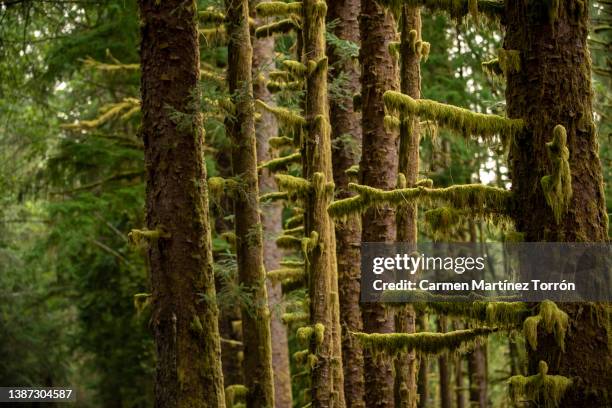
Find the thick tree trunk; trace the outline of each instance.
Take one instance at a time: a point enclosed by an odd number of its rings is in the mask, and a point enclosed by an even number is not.
[[[528,7],[520,0],[506,1],[506,33],[504,49],[518,51],[520,55],[520,71],[508,73],[506,95],[509,118],[523,118],[529,128],[511,143],[510,158],[513,189],[516,196],[516,205],[514,217],[517,230],[525,234],[525,241],[581,241],[594,242],[607,240],[607,220],[597,139],[592,113],[591,68],[587,39],[588,33],[588,3],[566,0],[550,3],[532,4]],[[543,360],[549,364],[549,373],[580,378],[580,382],[569,390],[562,402],[563,407],[590,406],[609,406],[611,402],[604,391],[612,385],[612,370],[605,329],[588,317],[590,306],[574,304],[561,306],[570,316],[570,328],[565,340],[565,353],[561,352],[554,339],[539,331],[537,351],[530,353],[530,373],[535,374],[538,361]],[[552,140],[554,127],[560,123],[566,130],[573,193],[567,211],[557,223],[541,186],[541,177],[551,174],[551,163],[548,157],[546,143]]]
[[[199,46],[195,3],[186,3],[176,0],[159,1],[151,0],[140,0],[141,22],[141,85],[143,118],[141,132],[144,141],[147,176],[146,220],[149,232],[142,235],[148,239],[148,257],[151,273],[153,308],[151,322],[156,343],[157,359],[155,394],[155,406],[159,408],[194,407],[225,407],[216,301],[215,297],[208,209],[208,197],[205,168],[203,160],[203,133],[201,117],[198,111]],[[177,112],[184,114],[186,123],[178,123],[172,116]]]
[[[282,290],[280,282],[274,282],[267,280],[268,302],[271,313],[270,320],[272,341],[272,361],[274,378],[275,408],[292,408],[292,396],[287,331],[286,327],[281,320],[282,312]],[[274,37],[258,39],[252,37],[253,49],[253,62],[252,71],[254,80],[253,85],[254,98],[261,100],[272,106],[274,105],[274,99],[266,86],[268,74],[274,67]],[[273,240],[282,233],[282,203],[274,201],[261,206],[261,215],[264,233],[264,266],[266,271],[274,270],[279,268],[282,255]],[[272,113],[262,110],[260,119],[256,122],[257,154],[258,163],[262,163],[271,159],[269,152],[269,138],[278,136],[278,125],[276,119]],[[261,194],[269,193],[277,190],[273,175],[267,170],[263,170],[259,176],[259,189]],[[251,15],[255,17],[254,9],[262,0],[250,0]],[[256,19],[256,26],[261,23],[260,19]]]
[[[358,342],[351,338],[349,332],[362,330],[361,312],[359,306],[360,289],[359,285],[360,273],[360,258],[359,245],[361,234],[359,215],[353,213],[344,222],[336,221],[336,240],[340,310],[340,318],[342,329],[342,354],[344,365],[344,388],[347,407],[363,407],[364,382],[363,373],[363,357],[361,348]],[[336,199],[346,198],[352,195],[347,188],[349,180],[346,170],[359,162],[359,149],[362,140],[360,123],[361,117],[353,105],[353,98],[349,97],[341,100],[330,99],[330,113],[333,143],[332,158],[334,180],[336,189]],[[361,0],[339,0],[330,2],[327,18],[328,22],[338,22],[333,31],[338,38],[360,44],[358,17]],[[359,65],[354,61],[341,58],[339,52],[332,46],[327,46],[330,64],[330,81],[342,74],[348,79],[343,84],[352,96],[360,92]]]
[[[387,132],[384,125],[384,113],[383,93],[388,90],[398,90],[398,76],[396,64],[389,53],[389,43],[395,40],[395,23],[392,13],[382,7],[375,1],[363,1],[361,6],[360,29],[362,44],[360,55],[362,70],[361,80],[362,88],[362,120],[363,142],[360,170],[361,184],[389,190],[395,188],[397,181],[397,138],[395,134]],[[377,359],[371,352],[364,351],[364,369],[366,390],[365,401],[367,407],[390,407],[394,405],[393,382],[393,370],[391,359],[385,355]],[[367,210],[362,217],[362,242],[394,242],[396,237],[395,210],[390,207]],[[380,303],[364,303],[362,307],[364,329],[365,333],[390,333],[394,331],[394,318]]]
[[[421,39],[421,27],[420,8],[411,6],[401,6],[401,18],[402,26],[400,48],[400,82],[401,92],[417,99],[421,97],[420,64],[420,56],[415,45],[416,41]],[[417,118],[400,117],[400,136],[398,172],[405,176],[405,185],[397,186],[403,188],[412,187],[417,183],[419,168],[419,150],[420,136]],[[395,361],[395,380],[394,389],[396,407],[415,408],[418,400],[417,387],[417,372],[416,355],[413,351],[409,353],[400,353]],[[410,204],[397,208],[397,241],[416,244],[417,240],[417,205]],[[410,305],[396,312],[396,332],[415,333],[415,311]],[[414,38],[410,37],[415,34]]]
[[[311,325],[315,326],[321,324],[324,328],[322,342],[313,335],[310,343],[310,350],[318,359],[311,371],[312,407],[344,407],[343,370],[335,236],[334,225],[327,211],[333,197],[332,159],[327,84],[328,63],[325,51],[325,22],[327,7],[324,0],[303,0],[303,27],[304,63],[309,69],[306,80],[305,118],[307,122],[307,132],[302,150],[303,164],[303,177],[309,181],[312,188],[305,202],[305,234],[316,242],[311,242],[311,249],[306,255],[306,260],[309,283]]]
[[[228,44],[228,73],[229,90],[234,108],[234,116],[226,116],[226,131],[232,143],[232,166],[234,178],[240,178],[240,191],[233,193],[236,239],[236,250],[239,282],[248,290],[252,301],[242,305],[241,310],[244,351],[243,368],[245,380],[244,384],[248,389],[246,399],[247,407],[262,408],[274,406],[274,395],[270,330],[270,316],[268,308],[263,255],[262,226],[258,206],[259,196],[257,166],[254,106],[251,71],[252,61],[252,48],[250,40],[248,0],[226,0]]]

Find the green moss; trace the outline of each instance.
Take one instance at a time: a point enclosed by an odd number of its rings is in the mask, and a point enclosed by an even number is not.
[[[358,164],[356,164],[351,166],[345,170],[345,174],[351,178],[357,178],[359,174],[359,171],[360,169]]]
[[[571,172],[569,162],[569,150],[566,145],[567,137],[565,128],[560,125],[556,125],[553,131],[553,140],[546,144],[548,154],[552,167],[552,174],[542,177],[541,184],[546,200],[553,212],[556,222],[560,222],[564,214],[568,211],[573,193],[572,188]]]
[[[268,139],[269,146],[275,149],[279,149],[292,146],[293,142],[293,138],[283,136],[281,137],[272,137]]]
[[[498,63],[499,67],[506,76],[513,73],[519,73],[521,69],[521,64],[520,51],[516,50],[512,50],[498,49]]]
[[[420,50],[419,55],[420,55],[423,62],[427,62],[430,52],[431,46],[430,42],[422,41]]]
[[[288,18],[282,20],[270,23],[259,27],[255,30],[255,34],[256,38],[263,38],[271,36],[275,34],[286,34],[292,31],[297,31],[301,29],[299,23],[293,18]]]
[[[282,322],[287,325],[298,324],[302,324],[309,321],[310,317],[309,313],[301,312],[293,312],[291,313],[284,313],[281,317]]]
[[[198,316],[194,315],[190,324],[190,329],[195,333],[199,335],[203,333],[204,329],[200,320]]]
[[[304,263],[303,261],[291,260],[284,260],[280,262],[280,264],[281,266],[291,268],[302,268],[304,267]]]
[[[298,250],[302,248],[302,239],[289,235],[282,235],[275,240],[276,244],[279,248],[286,249],[296,249]]]
[[[288,126],[303,126],[306,124],[306,120],[300,115],[296,112],[285,108],[279,107],[275,107],[271,106],[260,100],[256,100],[256,105],[262,108],[271,113],[282,123]]]
[[[143,229],[145,230],[133,229],[128,235],[128,239],[131,244],[137,247],[142,247],[148,243],[157,241],[158,239],[165,238],[171,238],[171,233],[167,232],[161,227],[154,230]]]
[[[298,152],[285,156],[273,159],[263,163],[258,166],[258,169],[266,168],[272,171],[276,171],[285,168],[291,164],[295,163],[299,163],[301,160],[301,154]]]
[[[418,187],[433,188],[433,180],[428,178],[424,178],[426,179],[421,179],[416,182],[416,187]]]
[[[213,23],[220,24],[226,22],[226,17],[224,13],[218,11],[210,10],[199,11],[198,15],[200,22],[205,24],[208,23]]]
[[[303,87],[303,81],[288,81],[290,82],[282,81],[270,81],[265,85],[269,91],[273,93],[284,91],[300,91]]]
[[[565,336],[569,322],[569,318],[567,314],[559,308],[554,302],[546,300],[539,304],[539,313],[526,319],[523,325],[523,334],[533,350],[537,350],[537,344],[538,328],[543,328],[548,334],[554,334],[558,346],[564,351],[565,347]]]
[[[368,349],[374,352],[383,352],[392,355],[402,352],[417,350],[425,354],[435,355],[443,352],[454,351],[463,351],[468,350],[478,339],[482,339],[498,329],[485,327],[441,333],[420,332],[416,333],[384,333],[386,334],[374,333],[370,334],[364,333],[352,333],[360,342],[364,348]]]
[[[449,207],[442,207],[426,211],[424,215],[426,221],[434,232],[438,233],[447,234],[460,223],[464,220],[464,215],[461,210],[459,210]]]
[[[316,323],[315,325],[310,326],[306,326],[299,328],[296,332],[296,337],[299,343],[303,345],[307,345],[313,338],[317,346],[323,344],[324,339],[325,329],[324,325],[320,323]]]
[[[305,277],[305,273],[304,268],[290,268],[284,267],[275,270],[269,271],[266,276],[270,280],[274,282],[285,283],[292,282],[296,282],[303,281]]]
[[[236,407],[236,400],[245,400],[249,389],[245,386],[240,384],[235,384],[229,386],[225,388],[225,394],[226,408]]]
[[[289,235],[298,236],[302,236],[304,233],[304,227],[302,226],[298,226],[293,228],[284,230],[284,234]]]
[[[484,216],[492,214],[506,215],[511,207],[512,193],[500,188],[487,186],[480,184],[456,185],[444,188],[435,189],[423,187],[406,188],[387,191],[361,185],[350,183],[349,187],[360,195],[333,202],[327,209],[332,217],[342,217],[355,212],[363,212],[367,209],[385,204],[397,206],[409,203],[421,203],[433,205],[440,203],[446,203],[457,209],[462,209],[473,215],[480,215]]]
[[[261,195],[258,200],[262,203],[280,200],[286,200],[289,198],[287,192],[270,192],[272,193],[268,193]]]
[[[292,14],[301,14],[302,10],[302,2],[295,2],[287,3],[279,1],[272,1],[270,2],[264,2],[257,5],[255,10],[258,16],[263,17],[282,16],[286,16]]]
[[[540,361],[539,366],[539,373],[535,375],[526,377],[520,375],[511,377],[508,382],[510,395],[515,404],[519,404],[526,400],[545,408],[558,408],[567,390],[573,383],[572,379],[563,376],[555,375],[548,375],[548,366],[544,361]]]
[[[300,225],[301,224],[303,224],[304,218],[303,214],[299,214],[288,218],[285,222],[285,227],[288,228],[293,228]]]
[[[133,296],[133,303],[135,308],[138,315],[142,314],[151,304],[152,300],[152,294],[148,293],[138,293]]]
[[[292,176],[284,174],[276,174],[275,179],[281,191],[285,191],[289,193],[290,197],[304,197],[308,195],[312,190],[311,183],[303,178],[299,177]]]
[[[389,132],[395,131],[399,130],[400,126],[400,120],[398,117],[391,115],[385,115],[383,124],[384,122],[385,129]]]
[[[503,1],[489,0],[380,0],[381,4],[388,6],[393,10],[399,10],[402,5],[416,6],[424,6],[433,11],[447,11],[453,19],[459,20],[468,15],[474,15],[474,13],[483,14],[491,20],[496,22],[503,14],[505,9]]]
[[[297,79],[301,79],[305,78],[308,70],[306,66],[299,61],[291,60],[285,60],[281,62],[285,68],[293,77]]]
[[[517,134],[523,131],[525,125],[521,119],[510,119],[497,115],[478,113],[462,108],[425,99],[414,99],[407,95],[394,91],[387,91],[384,95],[384,101],[387,108],[393,112],[400,112],[408,116],[415,115],[422,118],[436,121],[439,125],[455,131],[467,138],[479,136],[489,141],[493,136],[498,135],[504,140],[510,140]]]
[[[483,62],[482,61],[481,66],[484,72],[491,77],[499,77],[504,75],[504,72],[501,67],[498,58],[495,58],[488,61]]]

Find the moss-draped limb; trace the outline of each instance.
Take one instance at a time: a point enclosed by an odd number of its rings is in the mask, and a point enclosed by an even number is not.
[[[261,26],[256,29],[255,34],[256,38],[262,38],[271,36],[275,34],[285,34],[290,32],[294,30],[296,31],[301,28],[299,23],[296,19],[292,18],[287,18],[282,20],[274,22]]]
[[[308,181],[303,178],[283,174],[279,174],[274,177],[277,183],[280,190],[288,192],[290,196],[300,197],[304,197],[308,195],[312,190],[312,184]]]
[[[306,124],[306,120],[298,113],[289,109],[280,107],[274,107],[269,105],[262,101],[256,100],[256,105],[261,108],[262,108],[271,113],[282,123],[289,126],[302,126]]]
[[[262,169],[266,168],[272,171],[276,171],[280,169],[286,168],[287,166],[291,164],[300,162],[301,158],[301,154],[299,153],[294,153],[289,155],[269,160],[269,161],[262,163],[258,166],[258,169]]]
[[[292,60],[284,60],[282,63],[285,68],[293,77],[297,79],[301,79],[305,77],[309,69],[305,65],[298,61]]]
[[[304,219],[304,215],[302,214],[298,214],[289,218],[285,221],[285,227],[288,228],[292,228],[297,226],[303,224]]]
[[[314,325],[302,327],[297,330],[296,335],[297,339],[299,343],[304,345],[308,344],[312,339],[317,346],[322,344],[324,339],[325,327],[322,323],[315,323]]]
[[[436,188],[419,187],[391,190],[387,191],[366,186],[350,183],[349,187],[360,195],[333,202],[327,209],[332,217],[342,217],[354,212],[363,212],[368,208],[387,204],[395,206],[418,202],[428,204],[447,203],[456,209],[464,210],[473,215],[485,215],[496,214],[505,215],[510,211],[512,202],[512,192],[503,189],[479,184],[456,185],[444,188]]]
[[[545,408],[556,408],[560,406],[561,401],[567,390],[573,384],[573,380],[564,376],[548,374],[548,365],[543,361],[539,361],[539,373],[535,375],[526,377],[521,375],[513,376],[508,380],[510,395],[513,401],[517,404],[521,401],[527,400]]]
[[[304,227],[302,226],[298,226],[293,228],[284,230],[284,234],[289,235],[298,236],[302,236],[304,233]]]
[[[268,90],[274,93],[284,91],[297,91],[303,88],[303,81],[292,81],[288,82],[284,81],[269,81],[266,85]]]
[[[140,69],[140,64],[136,63],[128,64],[122,63],[116,59],[114,63],[104,63],[96,60],[90,57],[88,57],[83,60],[83,65],[86,67],[93,68],[102,71],[112,72],[119,71],[136,71]]]
[[[306,323],[309,321],[310,317],[309,313],[301,312],[294,312],[290,313],[284,313],[281,318],[284,324],[290,325],[295,324],[301,324]]]
[[[539,310],[538,314],[527,318],[524,322],[523,331],[525,337],[533,350],[537,349],[538,327],[543,329],[550,334],[554,334],[557,343],[562,350],[565,350],[565,335],[567,331],[569,320],[569,316],[553,302],[548,300],[539,303]]]
[[[407,333],[351,333],[361,342],[362,346],[375,352],[384,352],[394,355],[400,352],[405,352],[418,349],[421,353],[434,355],[449,351],[461,351],[466,350],[477,341],[498,330],[497,328],[482,327],[484,328],[479,328],[460,330],[445,333],[429,332]]]
[[[301,249],[302,241],[300,238],[295,237],[291,235],[282,235],[275,240],[276,244],[279,248],[288,249]]]
[[[572,188],[572,180],[569,163],[569,150],[567,146],[567,134],[565,128],[561,125],[556,125],[553,131],[553,138],[551,142],[546,143],[547,152],[552,165],[552,173],[541,178],[541,184],[547,203],[551,208],[558,224],[569,207],[573,193]]]
[[[91,120],[85,120],[70,124],[65,124],[61,125],[62,128],[67,129],[84,130],[96,128],[119,116],[120,119],[126,120],[133,116],[136,113],[140,111],[140,100],[136,98],[126,97],[120,102],[108,104],[102,107],[100,110],[102,114],[96,118]]]
[[[131,230],[128,234],[128,241],[133,245],[137,247],[142,246],[147,243],[156,241],[161,238],[169,238],[172,236],[161,227],[156,228],[158,229],[153,230],[143,229],[144,230],[136,229]]]
[[[267,278],[272,281],[277,282],[283,282],[289,280],[294,281],[299,280],[303,280],[305,276],[304,268],[290,268],[286,267],[270,271],[267,274]],[[300,243],[301,246],[301,240]]]
[[[435,121],[440,125],[455,131],[467,138],[479,136],[489,141],[493,136],[498,135],[505,141],[511,140],[516,135],[524,130],[525,125],[522,119],[510,119],[498,115],[478,113],[462,108],[425,99],[414,99],[407,95],[393,91],[387,91],[384,95],[385,107],[394,112],[399,112],[409,115],[415,115],[421,118]]]
[[[402,5],[417,6],[423,6],[433,11],[447,11],[453,19],[461,19],[469,14],[473,16],[479,13],[483,14],[491,20],[499,20],[504,13],[504,2],[493,0],[381,0],[380,3],[395,10],[399,10]]]
[[[201,23],[212,23],[221,24],[226,22],[226,16],[223,12],[212,10],[203,10],[198,13],[198,18]]]
[[[218,202],[222,197],[226,196],[231,197],[233,193],[240,189],[240,181],[235,178],[211,177],[208,180],[208,190],[212,201]]]
[[[288,193],[286,192],[270,192],[272,193],[267,193],[260,196],[259,199],[260,203],[269,202],[279,200],[285,200],[289,199]]]
[[[503,76],[504,72],[500,65],[498,57],[490,60],[482,62],[481,66],[484,72],[488,75],[492,77],[496,77]]]
[[[269,2],[261,3],[256,6],[256,11],[258,16],[262,17],[285,16],[292,14],[301,14],[302,10],[302,2],[293,2],[289,3],[278,1],[273,1]]]
[[[285,147],[289,147],[293,145],[293,138],[288,137],[284,136],[279,136],[281,137],[273,137],[269,138],[268,142],[271,148],[278,149]]]

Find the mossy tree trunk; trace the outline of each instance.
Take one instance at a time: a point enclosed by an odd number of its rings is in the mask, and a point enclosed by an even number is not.
[[[267,281],[268,302],[271,313],[270,320],[272,343],[272,360],[274,379],[275,408],[292,408],[292,396],[287,333],[286,327],[281,320],[282,288],[280,282]],[[272,106],[274,105],[274,99],[266,86],[268,74],[274,67],[274,51],[275,41],[273,36],[266,38],[256,39],[252,36],[253,52],[253,90],[254,98],[261,100]],[[282,204],[278,200],[262,205],[261,214],[264,236],[263,242],[264,256],[264,266],[266,271],[274,270],[279,268],[282,255],[274,241],[274,237],[281,235],[282,231]],[[268,142],[270,138],[278,136],[278,124],[273,114],[262,109],[260,119],[256,122],[255,127],[257,143],[256,149],[258,163],[262,163],[271,159]],[[262,195],[277,190],[273,175],[269,170],[265,169],[259,174],[259,190]],[[250,12],[256,22],[256,26],[260,26],[261,20],[256,18],[254,9],[262,0],[250,0]]]
[[[421,40],[421,20],[419,7],[403,5],[401,9],[401,22],[402,26],[399,52],[400,60],[400,86],[401,92],[417,99],[421,97],[420,53],[415,43]],[[400,188],[414,187],[418,179],[419,165],[419,152],[420,134],[417,118],[402,117],[400,119],[400,137],[398,171],[404,176]],[[417,371],[416,352],[400,353],[397,357],[395,363],[395,379],[394,390],[396,407],[415,408],[418,400],[417,387]],[[397,241],[414,244],[412,248],[416,249],[417,237],[417,205],[409,204],[399,208],[397,212]],[[410,306],[398,310],[395,319],[396,332],[414,333],[416,328],[416,317],[414,309]]]
[[[361,234],[359,215],[351,214],[344,223],[337,221],[335,230],[337,254],[340,315],[342,330],[342,354],[344,365],[344,388],[347,407],[363,407],[364,382],[363,373],[363,357],[360,345],[350,337],[349,332],[362,331],[361,312],[359,306],[360,258],[359,245]],[[330,112],[333,144],[332,159],[334,180],[336,189],[336,199],[346,198],[352,195],[348,190],[349,175],[345,171],[359,162],[359,149],[361,145],[361,116],[354,106],[352,97],[338,99],[330,98]],[[361,0],[338,0],[330,3],[327,18],[327,22],[336,22],[333,32],[338,38],[360,44],[358,18]],[[330,82],[344,74],[346,81],[342,84],[348,89],[350,96],[360,92],[359,69],[357,62],[342,57],[340,50],[335,50],[333,46],[327,46],[330,64]]]
[[[362,70],[361,80],[362,92],[362,122],[363,142],[360,172],[361,184],[389,190],[395,188],[397,181],[397,161],[398,155],[395,134],[386,130],[384,124],[384,108],[383,95],[386,90],[398,90],[398,74],[396,65],[389,51],[389,43],[396,40],[395,22],[392,14],[375,1],[363,1],[361,5],[360,30],[362,44],[360,54]],[[390,358],[386,356],[376,358],[371,351],[364,351],[364,370],[366,390],[365,401],[367,407],[390,407],[394,406],[393,379],[393,368]],[[394,242],[396,237],[395,212],[391,206],[374,210],[370,209],[362,215],[362,242]],[[379,303],[363,303],[362,310],[364,333],[390,333],[394,331],[394,320],[392,314]]]
[[[511,144],[510,156],[512,187],[516,197],[515,222],[517,230],[525,234],[525,241],[581,241],[594,242],[607,240],[607,219],[597,138],[592,116],[591,67],[587,45],[588,27],[588,6],[586,2],[563,0],[556,2],[530,3],[528,8],[521,0],[506,1],[506,33],[504,49],[518,51],[520,55],[520,71],[507,74],[506,97],[509,117],[524,119],[529,128]],[[591,306],[573,304],[561,306],[570,315],[570,328],[565,340],[565,353],[561,351],[552,337],[539,333],[537,350],[530,353],[530,373],[536,373],[538,361],[543,360],[549,363],[549,373],[580,378],[579,384],[569,389],[561,404],[565,407],[590,406],[610,406],[610,401],[603,390],[609,389],[612,382],[611,361],[607,345],[605,329],[588,317]],[[553,128],[560,124],[566,129],[572,192],[567,210],[558,222],[546,200],[541,181],[544,176],[551,174],[552,167],[545,144],[553,139]],[[553,203],[563,207],[563,196],[554,198]]]
[[[203,157],[203,132],[201,118],[198,108],[199,46],[195,3],[187,3],[176,0],[159,1],[140,0],[141,26],[141,66],[142,122],[141,133],[144,143],[147,174],[146,220],[149,234],[147,255],[150,267],[153,301],[151,322],[156,344],[157,360],[155,394],[155,406],[160,408],[189,407],[225,407],[220,356],[220,345],[213,275],[206,175]],[[179,123],[173,116],[179,111],[185,123]]]
[[[237,262],[239,282],[248,293],[249,301],[241,305],[241,313],[244,350],[243,369],[247,391],[246,399],[247,407],[262,408],[274,406],[274,395],[270,330],[270,316],[268,308],[263,255],[262,226],[259,213],[259,194],[257,168],[255,122],[252,77],[252,50],[249,28],[249,11],[248,0],[226,0],[226,6],[228,42],[228,68],[227,75],[231,100],[233,104],[233,115],[226,115],[226,131],[232,143],[232,166],[234,177],[239,180],[239,187],[232,194],[234,205]]]
[[[303,62],[308,68],[305,103],[306,134],[302,151],[303,163],[303,177],[310,182],[311,189],[305,201],[305,216],[304,223],[306,235],[311,237],[311,249],[306,255],[310,300],[310,316],[313,327],[321,324],[324,328],[322,339],[312,336],[310,343],[310,350],[318,359],[311,372],[312,407],[344,407],[343,373],[335,237],[334,225],[327,211],[333,196],[332,160],[327,83],[328,61],[326,56],[325,25],[327,6],[324,0],[304,0],[303,5]]]

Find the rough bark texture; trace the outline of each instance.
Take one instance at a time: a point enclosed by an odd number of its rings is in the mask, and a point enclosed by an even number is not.
[[[304,0],[303,5],[303,42],[304,46],[303,61],[309,70],[306,80],[306,90],[305,113],[307,131],[302,152],[304,161],[303,176],[311,183],[312,189],[305,203],[305,230],[307,236],[313,237],[312,232],[316,233],[317,241],[306,255],[307,270],[309,279],[310,309],[311,325],[322,324],[325,328],[322,342],[317,342],[316,336],[312,336],[310,350],[319,359],[311,371],[312,407],[341,407],[345,405],[344,399],[340,320],[335,236],[334,225],[326,209],[333,198],[333,184],[329,111],[327,96],[327,79],[328,63],[325,51],[325,21],[327,9],[326,3],[321,0]]]
[[[148,239],[148,258],[150,266],[153,297],[152,326],[156,343],[157,361],[155,392],[155,406],[160,408],[187,407],[225,407],[217,317],[218,313],[215,297],[208,209],[208,197],[205,168],[203,160],[203,134],[201,117],[198,111],[199,49],[195,3],[172,0],[163,1],[141,0],[141,85],[143,117],[141,131],[145,146],[145,159],[147,174],[146,220],[148,229],[159,232],[160,237]],[[177,111],[184,115],[184,124],[172,119]]]
[[[384,112],[383,93],[388,90],[398,90],[397,66],[389,53],[389,42],[395,41],[395,22],[393,16],[375,1],[363,1],[361,6],[360,29],[362,44],[360,55],[362,70],[361,80],[362,88],[362,125],[363,137],[362,158],[360,164],[360,175],[362,184],[384,189],[393,189],[397,182],[397,138],[395,134],[387,132],[384,125]],[[367,407],[392,407],[394,403],[393,388],[394,384],[392,363],[389,357],[376,358],[371,352],[364,351],[364,369],[366,389],[365,402]],[[392,242],[396,239],[395,214],[394,208],[387,207],[368,211],[362,216],[362,242]],[[394,318],[380,303],[364,303],[361,308],[365,333],[390,333],[394,331]]]
[[[359,215],[351,214],[345,222],[336,221],[336,241],[340,311],[340,318],[342,329],[342,354],[344,365],[344,388],[347,407],[363,407],[364,382],[363,373],[363,355],[359,343],[351,339],[349,332],[362,330],[361,312],[359,307],[360,285],[360,256],[359,245],[361,234]],[[332,130],[332,159],[334,180],[336,189],[336,200],[351,196],[347,188],[349,178],[345,171],[359,162],[359,149],[362,140],[360,123],[361,115],[355,109],[351,97],[340,100],[332,98],[330,102],[330,114]],[[333,31],[338,38],[356,43],[360,43],[358,18],[361,0],[337,0],[330,3],[327,16],[327,22],[338,22]],[[330,81],[343,73],[348,80],[342,84],[348,89],[350,96],[360,92],[359,65],[354,61],[342,59],[333,47],[329,45],[328,50],[330,66]]]
[[[252,49],[249,30],[249,13],[248,0],[226,0],[228,44],[228,75],[229,90],[234,107],[234,116],[226,116],[226,131],[232,143],[232,166],[234,177],[240,178],[240,190],[232,194],[234,205],[237,262],[239,283],[249,292],[251,302],[241,305],[242,328],[244,349],[243,370],[245,379],[244,384],[247,388],[246,402],[248,407],[261,408],[274,407],[274,395],[270,330],[270,316],[268,308],[263,255],[262,226],[259,213],[259,194],[257,168],[255,122],[251,71],[252,61]]]
[[[522,0],[506,1],[506,33],[504,49],[520,51],[521,71],[509,73],[507,80],[506,98],[509,117],[524,119],[529,129],[515,139],[510,151],[511,173],[516,202],[514,218],[517,229],[525,234],[525,241],[607,241],[607,220],[597,139],[592,116],[591,67],[587,45],[588,25],[588,3],[565,0],[558,1],[558,7],[548,9],[547,3],[530,3],[528,8]],[[530,353],[530,373],[534,375],[539,360],[547,361],[550,373],[580,378],[579,384],[569,390],[561,405],[565,407],[588,406],[609,406],[610,401],[603,391],[612,385],[612,368],[604,328],[585,316],[589,314],[588,306],[574,304],[562,306],[571,319],[563,353],[550,336],[538,336],[538,351]],[[573,192],[568,211],[557,224],[545,199],[541,185],[541,178],[551,172],[545,144],[552,139],[553,128],[558,124],[563,125],[567,131],[567,140]]]
[[[271,312],[270,321],[272,341],[272,361],[274,378],[275,408],[292,408],[292,396],[287,333],[286,327],[281,320],[282,288],[280,282],[272,282],[268,280],[267,285],[269,308]],[[253,49],[253,63],[252,70],[254,79],[253,86],[254,98],[261,100],[272,106],[275,100],[266,87],[269,72],[274,68],[274,46],[275,42],[273,37],[258,39],[252,37]],[[282,233],[282,204],[276,201],[262,205],[261,214],[264,233],[264,266],[266,271],[274,270],[279,268],[282,255],[275,243],[274,239]],[[278,125],[275,116],[267,111],[261,111],[261,118],[256,122],[257,154],[258,163],[265,162],[272,158],[269,152],[269,139],[278,135]],[[259,176],[259,189],[261,194],[269,193],[277,190],[273,175],[267,170],[263,170]],[[252,0],[249,5],[253,18],[255,7],[261,0]],[[260,20],[256,19],[256,26],[260,25]]]
[[[417,99],[421,97],[420,56],[414,45],[416,40],[420,40],[421,32],[420,8],[409,6],[401,6],[401,20],[402,24],[400,48],[400,86],[401,92]],[[405,176],[405,185],[397,186],[403,188],[412,187],[417,183],[419,168],[419,152],[420,134],[418,124],[418,119],[401,117],[398,171]],[[400,353],[395,362],[395,379],[394,390],[396,407],[415,408],[418,400],[417,387],[417,373],[416,352]],[[396,220],[397,228],[397,241],[416,244],[417,240],[417,206],[413,204],[398,207]],[[410,305],[399,311],[396,316],[396,332],[415,333],[415,311]],[[411,30],[416,33],[415,38],[411,39]]]

